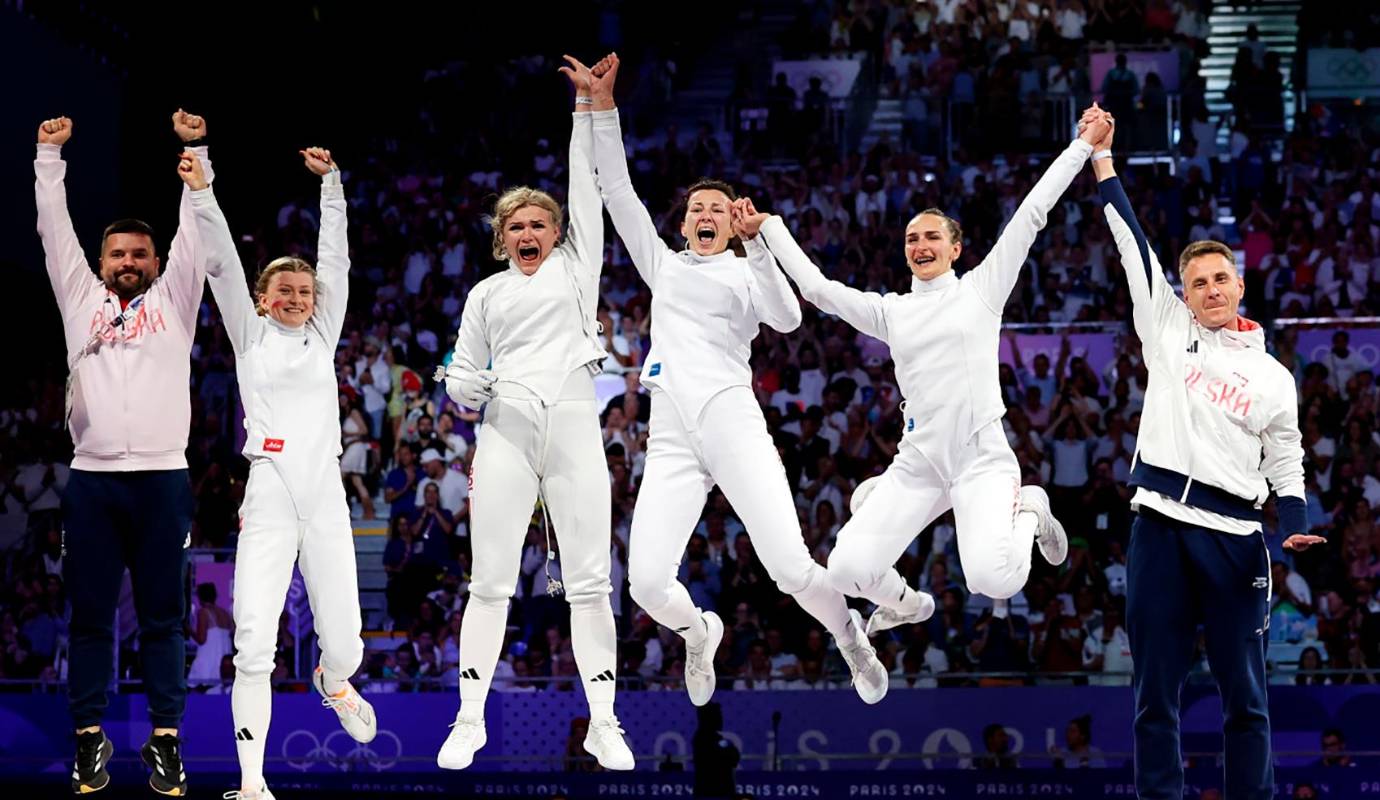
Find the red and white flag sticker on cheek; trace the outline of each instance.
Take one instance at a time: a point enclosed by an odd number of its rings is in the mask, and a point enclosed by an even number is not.
[[[265,438],[263,445],[264,452],[282,452],[284,447],[285,440],[279,439]]]

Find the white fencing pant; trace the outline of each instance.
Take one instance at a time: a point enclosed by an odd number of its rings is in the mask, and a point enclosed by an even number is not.
[[[570,603],[572,647],[593,718],[611,715],[616,681],[616,634],[610,600],[611,495],[607,466],[591,378],[584,368],[570,374],[556,403],[545,407],[537,398],[501,396],[486,404],[471,471],[472,579],[461,625],[459,679],[462,717],[481,720],[496,662],[505,637],[509,603],[519,578],[521,554],[539,491],[545,503],[559,547],[560,566],[566,600]],[[501,393],[524,393],[510,384],[500,384]]]
[[[763,566],[781,591],[793,596],[805,611],[818,620],[844,645],[854,641],[844,596],[830,586],[824,568],[813,560],[805,544],[785,471],[756,399],[748,387],[733,387],[714,396],[705,407],[695,428],[686,424],[672,397],[660,389],[653,391],[649,438],[644,474],[631,525],[628,571],[632,598],[654,619],[695,643],[703,632],[698,609],[677,577],[682,557],[700,517],[709,492],[716,482],[745,526]]]
[[[337,461],[325,464],[313,508],[308,519],[301,519],[284,482],[271,462],[253,464],[240,510],[241,524],[234,572],[233,605],[236,676],[232,692],[232,708],[243,786],[257,789],[262,779],[264,745],[271,715],[271,689],[269,680],[274,667],[280,620],[295,563],[302,572],[322,653],[320,663],[328,685],[351,678],[362,661],[361,617],[352,524]]]
[[[897,608],[906,583],[893,566],[918,534],[950,507],[954,510],[960,560],[969,591],[998,599],[1008,598],[1020,591],[1029,574],[1037,518],[1030,512],[1020,513],[1020,468],[998,420],[984,427],[953,456],[953,480],[946,480],[924,454],[903,440],[897,455],[840,533],[829,559],[828,573],[833,586],[848,595],[863,597],[877,604]]]

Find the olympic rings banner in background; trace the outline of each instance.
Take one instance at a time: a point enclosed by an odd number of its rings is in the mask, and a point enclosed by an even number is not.
[[[1304,359],[1305,363],[1320,363],[1327,365],[1335,334],[1343,331],[1348,334],[1348,345],[1369,367],[1372,371],[1380,372],[1377,366],[1380,362],[1380,327],[1328,327],[1326,328],[1302,328],[1298,330],[1296,352]]]
[[[867,707],[850,690],[720,692],[726,735],[745,755],[744,770],[759,770],[776,740],[783,771],[933,771],[971,766],[962,753],[983,752],[981,730],[991,722],[1004,725],[1023,767],[1047,767],[1049,749],[1062,746],[1070,720],[1087,713],[1092,719],[1092,742],[1112,769],[1124,768],[1131,748],[1133,701],[1129,687],[1051,687],[893,690],[881,704]],[[367,746],[351,741],[315,694],[275,694],[272,726],[267,743],[267,771],[285,781],[347,772],[385,779],[385,774],[437,773],[434,757],[449,730],[459,700],[453,692],[421,694],[370,694],[379,718],[379,736]],[[1380,751],[1380,693],[1372,687],[1316,687],[1272,686],[1270,692],[1273,740],[1280,767],[1307,767],[1317,759],[1287,754],[1318,751],[1323,728],[1340,727],[1351,750]],[[580,692],[491,693],[487,707],[488,742],[475,764],[477,770],[560,771],[572,719],[587,714]],[[71,730],[62,694],[6,695],[0,706],[0,775],[45,773],[62,782],[70,771]],[[683,761],[691,752],[697,714],[681,691],[629,691],[618,694],[616,709],[635,753]],[[229,694],[193,694],[188,701],[183,733],[190,773],[234,773],[237,767]],[[1220,750],[1221,703],[1212,687],[1193,685],[1184,690],[1183,745],[1188,753]],[[144,695],[118,695],[112,699],[105,726],[119,756],[134,755],[149,733]],[[782,715],[774,735],[771,717]],[[868,753],[868,760],[842,757]]]
[[[1380,96],[1380,48],[1372,48],[1365,50],[1322,48],[1310,48],[1307,54],[1307,87],[1310,98],[1355,98]]]

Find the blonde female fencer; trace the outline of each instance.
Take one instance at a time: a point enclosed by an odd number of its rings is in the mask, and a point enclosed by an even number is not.
[[[920,212],[906,226],[903,251],[912,276],[910,293],[880,295],[827,279],[796,243],[781,218],[758,212],[748,198],[734,206],[735,221],[745,236],[762,238],[808,301],[889,345],[904,403],[903,437],[897,456],[883,474],[862,483],[851,497],[853,516],[840,532],[827,569],[833,586],[848,595],[864,597],[878,606],[868,621],[867,634],[926,619],[934,612],[934,598],[909,586],[893,565],[913,539],[945,510],[954,509],[960,558],[969,590],[1003,601],[1019,591],[1028,577],[1033,542],[1051,564],[1062,564],[1068,548],[1063,528],[1051,513],[1048,497],[1041,486],[1022,486],[1020,469],[999,421],[1005,412],[998,383],[998,348],[1003,308],[1049,212],[1088,159],[1107,123],[1087,127],[1056,159],[1015,212],[985,260],[960,279],[952,270],[963,248],[959,224],[935,208]]]
[[[224,795],[239,800],[273,800],[263,778],[264,747],[271,715],[271,685],[279,622],[295,563],[305,581],[323,656],[311,682],[351,738],[363,743],[374,739],[378,725],[373,710],[348,681],[361,664],[363,650],[353,531],[340,472],[341,438],[334,358],[346,310],[349,263],[345,198],[340,173],[328,150],[310,147],[302,152],[308,170],[321,177],[321,218],[316,268],[298,257],[273,260],[258,276],[254,300],[245,292],[245,275],[229,227],[195,154],[185,151],[178,171],[189,187],[206,260],[206,273],[233,348],[248,434],[243,454],[252,462],[243,504],[234,577],[233,604],[236,649],[232,709],[241,775],[241,790]]]
[[[591,157],[591,76],[589,68],[567,55],[570,66],[560,68],[576,88],[570,149],[570,235],[561,241],[562,209],[549,194],[525,187],[511,188],[498,199],[492,221],[494,258],[508,261],[508,269],[479,282],[465,300],[454,356],[445,373],[446,392],[458,403],[483,410],[471,473],[472,581],[461,628],[459,676],[461,707],[436,761],[445,769],[464,769],[486,741],[484,706],[506,630],[509,600],[518,582],[521,554],[536,499],[542,498],[558,540],[565,594],[571,609],[571,638],[592,720],[583,746],[608,770],[631,770],[635,763],[615,714],[616,632],[610,601],[611,496],[593,380],[605,355],[595,317],[603,252],[603,218]]]
[[[746,259],[730,252],[732,187],[719,181],[701,181],[688,189],[682,227],[686,248],[677,252],[661,241],[653,221],[631,186],[618,115],[611,96],[619,61],[614,54],[595,67],[594,158],[604,202],[638,272],[652,291],[652,346],[640,378],[652,391],[652,407],[645,470],[632,522],[628,571],[632,598],[655,619],[684,638],[687,646],[685,681],[692,704],[707,704],[716,686],[713,659],[724,629],[717,614],[697,608],[676,572],[710,490],[717,484],[745,525],[764,566],[781,591],[790,595],[835,637],[861,699],[869,703],[880,702],[888,686],[887,674],[864,634],[860,617],[847,608],[843,594],[829,584],[824,567],[814,561],[805,545],[785,472],[752,389],[749,348],[763,322],[782,333],[794,330],[802,319],[798,301],[761,240],[746,240]]]

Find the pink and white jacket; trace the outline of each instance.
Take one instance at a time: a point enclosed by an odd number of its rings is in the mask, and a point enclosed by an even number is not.
[[[74,230],[67,207],[64,181],[66,168],[59,146],[38,144],[35,164],[38,229],[45,251],[45,262],[62,317],[69,368],[69,425],[75,449],[72,468],[93,471],[134,471],[184,469],[190,419],[190,359],[204,279],[189,191],[184,188],[179,211],[179,227],[166,257],[166,269],[147,291],[122,310],[119,299],[92,270]],[[204,165],[208,180],[214,178],[206,148],[192,148]]]

